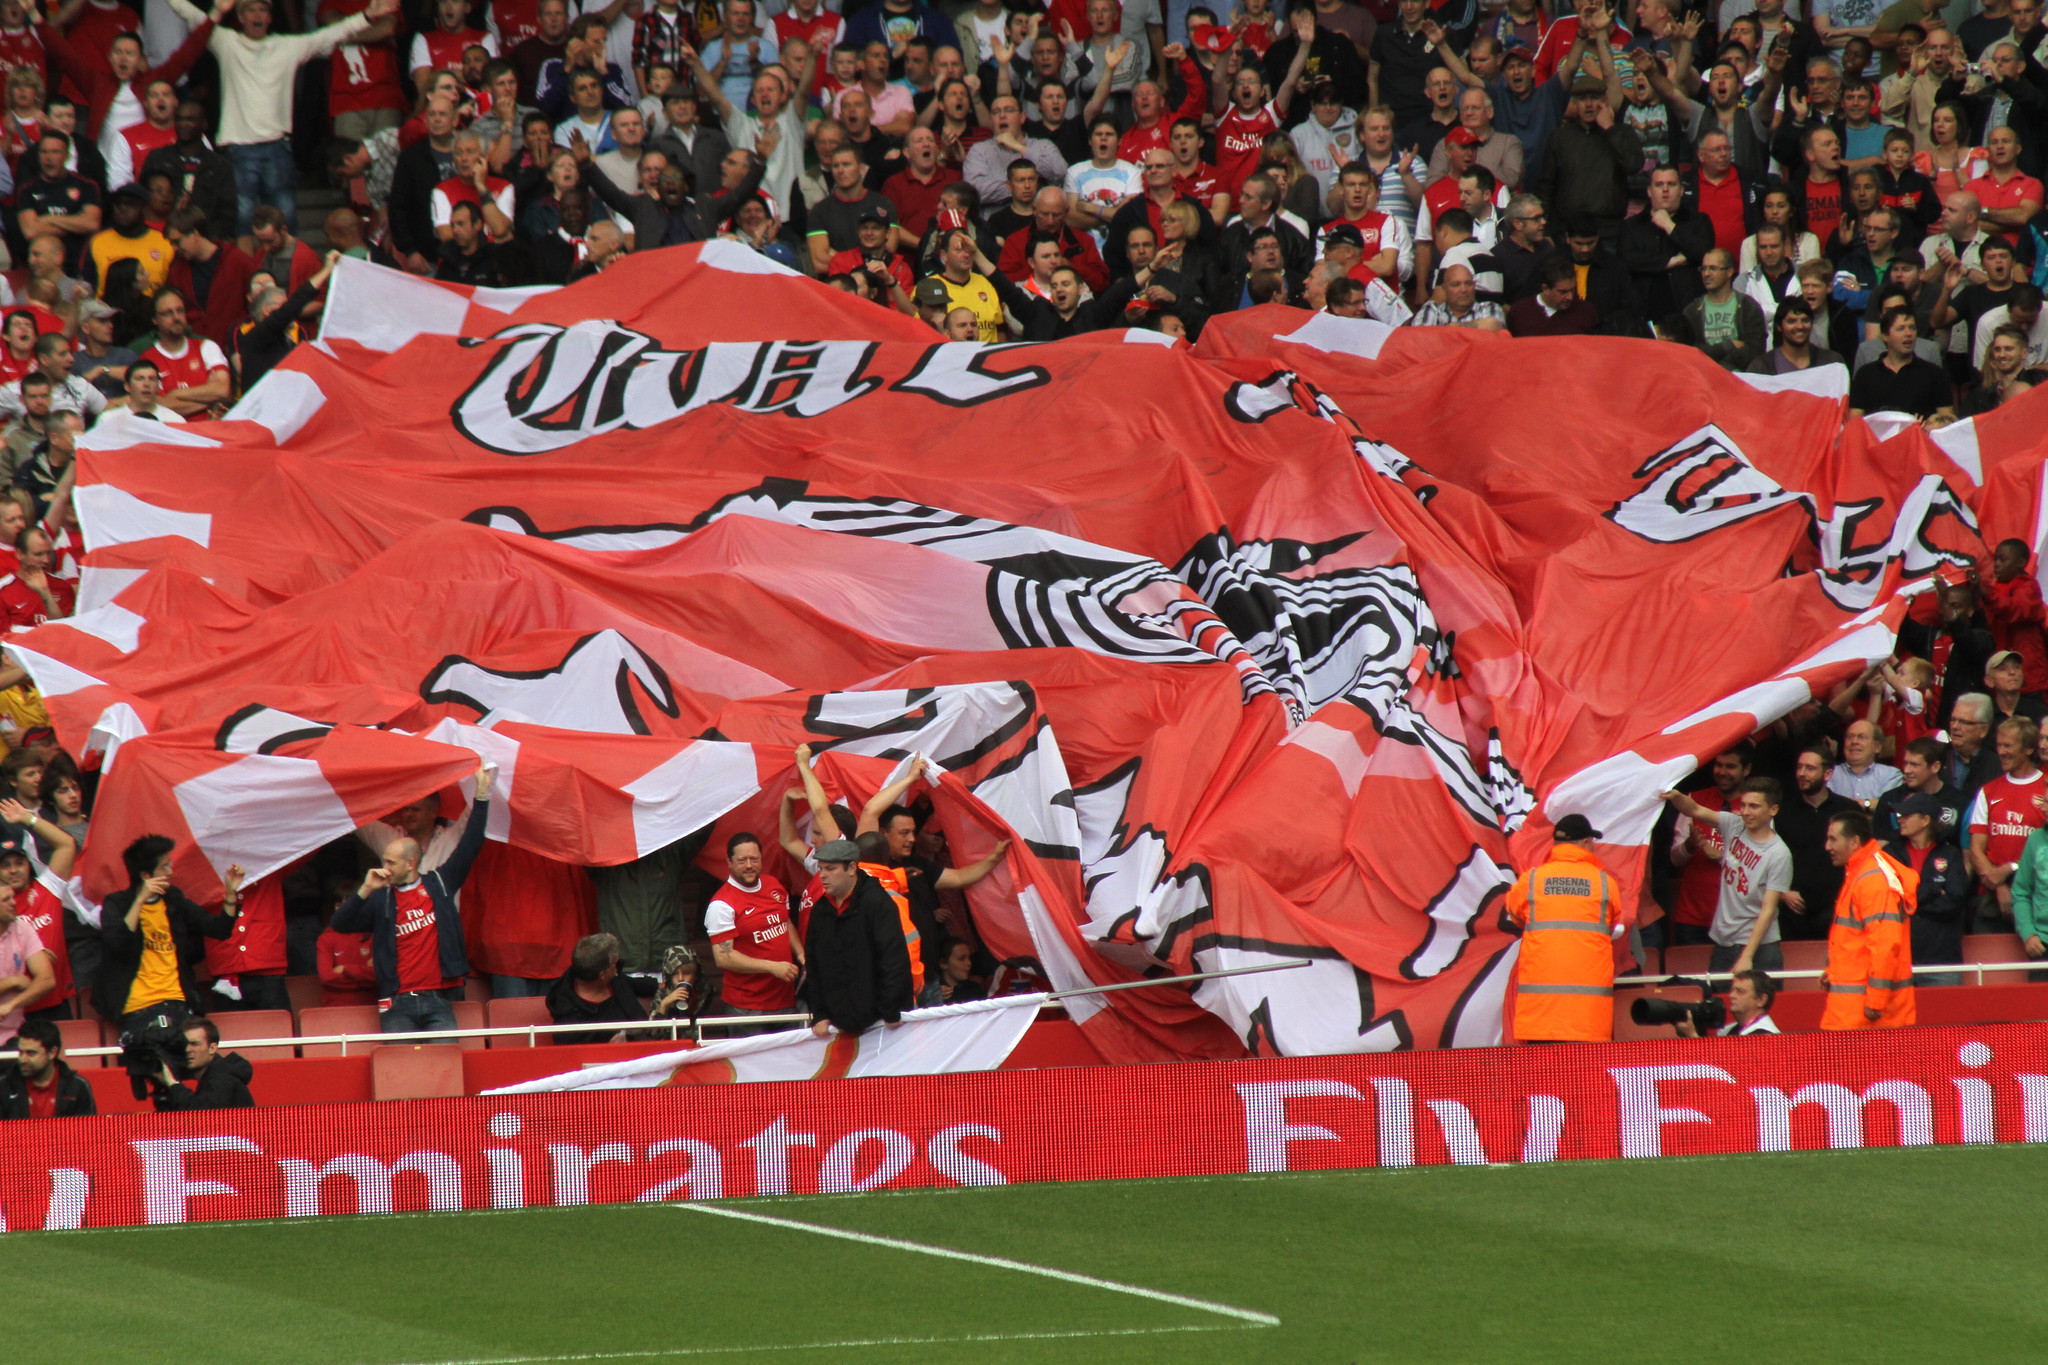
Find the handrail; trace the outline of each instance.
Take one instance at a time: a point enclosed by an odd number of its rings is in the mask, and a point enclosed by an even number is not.
[[[2048,971],[2048,958],[2023,962],[1993,963],[1915,964],[1915,975],[1938,972],[1946,974],[1975,973],[1975,984],[1982,987],[1984,972]],[[1615,987],[1667,985],[1672,983],[1673,979],[1723,981],[1732,980],[1733,972],[1677,971],[1658,974],[1617,977],[1614,982]],[[1773,970],[1768,973],[1776,981],[1815,979],[1825,977],[1825,969]]]

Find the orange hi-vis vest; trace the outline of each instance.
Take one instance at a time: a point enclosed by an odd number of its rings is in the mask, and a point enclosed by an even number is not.
[[[1847,863],[1828,938],[1827,999],[1820,1025],[1824,1031],[1906,1027],[1916,1022],[1908,916],[1917,905],[1918,873],[1885,854],[1874,839],[1863,844]],[[1879,1019],[1868,1019],[1868,1010],[1879,1011]]]
[[[922,991],[925,973],[921,957],[921,936],[912,919],[908,908],[907,887],[907,876],[903,868],[861,862],[858,867],[877,881],[890,895],[896,906],[904,933],[909,956],[913,983],[913,1000]]]
[[[1621,910],[1619,885],[1593,853],[1570,842],[1555,844],[1547,861],[1516,878],[1507,895],[1506,915],[1523,930],[1517,969],[1518,986],[1513,1021],[1514,1037],[1521,1041],[1610,1041],[1613,1035],[1613,931]]]

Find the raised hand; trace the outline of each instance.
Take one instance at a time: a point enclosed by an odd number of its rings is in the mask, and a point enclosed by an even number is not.
[[[1187,53],[1184,45],[1176,42],[1167,44],[1162,50],[1163,59],[1170,62],[1178,63],[1186,58]]]
[[[1290,20],[1295,35],[1302,44],[1312,44],[1315,35],[1316,25],[1312,8],[1308,6],[1301,6],[1294,9],[1290,15]]]

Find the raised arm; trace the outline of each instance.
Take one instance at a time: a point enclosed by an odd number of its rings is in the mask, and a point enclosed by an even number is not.
[[[863,807],[856,824],[856,835],[879,829],[879,819],[882,812],[898,802],[922,773],[926,761],[921,752],[914,754],[903,775],[885,786]],[[993,270],[985,270],[984,274],[994,274]]]
[[[829,842],[842,836],[827,795],[811,766],[812,751],[808,743],[797,746],[795,753],[797,770],[803,787],[804,794],[812,813],[815,833],[820,842]]]
[[[936,890],[958,889],[973,885],[987,876],[1000,862],[1012,843],[1009,839],[999,840],[990,853],[973,863],[961,868],[949,868],[941,871],[935,882]]]
[[[1313,9],[1307,5],[1294,8],[1290,16],[1297,42],[1297,48],[1282,83],[1273,98],[1274,108],[1283,120],[1288,110],[1298,86],[1313,44],[1316,26]]]

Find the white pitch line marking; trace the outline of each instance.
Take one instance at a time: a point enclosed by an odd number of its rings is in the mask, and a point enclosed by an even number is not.
[[[1243,1308],[1003,1258],[967,1252],[701,1203],[678,1203],[669,1207],[877,1246],[1030,1274],[1225,1316],[1261,1326],[1280,1326],[1277,1316]]]
[[[631,1351],[465,1358],[431,1362],[408,1362],[404,1365],[550,1365],[557,1362],[595,1362],[821,1350],[933,1344],[958,1344],[1141,1336],[1166,1334],[1250,1330],[1250,1327],[1200,1324],[1168,1327],[1013,1333],[992,1333],[946,1336],[908,1336],[795,1343],[684,1348],[652,1348],[641,1351]]]

